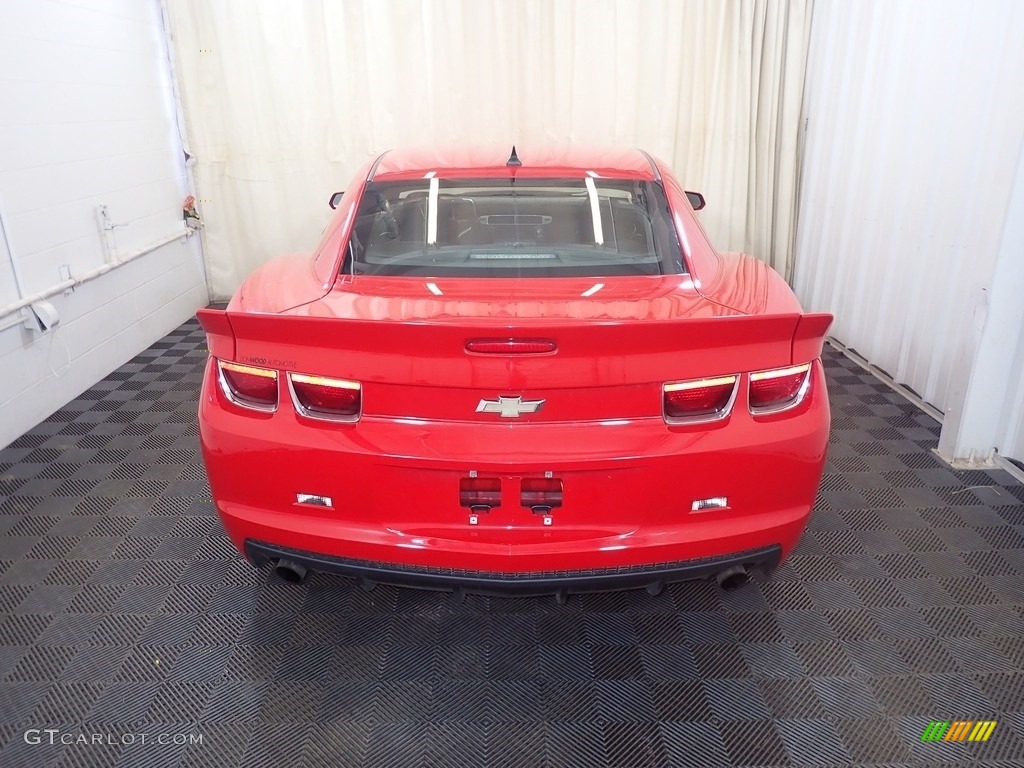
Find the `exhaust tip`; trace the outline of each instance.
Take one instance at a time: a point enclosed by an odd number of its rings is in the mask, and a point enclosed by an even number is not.
[[[721,589],[728,591],[734,590],[740,587],[748,581],[749,574],[746,568],[742,566],[734,566],[715,575],[715,580]]]
[[[285,559],[281,559],[274,565],[274,572],[282,579],[290,583],[297,584],[301,583],[306,578],[307,570],[304,566]]]

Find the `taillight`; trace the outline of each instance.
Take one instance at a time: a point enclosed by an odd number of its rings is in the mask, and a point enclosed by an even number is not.
[[[239,405],[260,410],[271,411],[276,410],[278,398],[278,382],[276,370],[262,368],[217,360],[220,382],[222,390],[229,400]]]
[[[735,397],[738,375],[729,375],[720,377],[664,384],[663,404],[665,419],[670,422],[682,423],[696,421],[710,421],[723,418],[728,414]]]
[[[314,418],[342,421],[354,421],[358,419],[361,408],[361,386],[359,382],[293,373],[288,373],[288,381],[296,410],[302,415]]]
[[[793,407],[802,401],[810,384],[810,363],[767,371],[750,373],[749,396],[749,403],[752,413],[757,414],[776,412]]]

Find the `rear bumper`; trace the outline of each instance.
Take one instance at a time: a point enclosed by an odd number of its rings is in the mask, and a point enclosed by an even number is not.
[[[695,560],[586,570],[518,573],[489,572],[437,567],[420,567],[344,558],[297,550],[248,539],[244,546],[246,557],[258,566],[279,560],[288,560],[311,571],[331,572],[358,579],[365,584],[386,584],[433,590],[463,590],[475,593],[501,595],[530,595],[556,593],[578,593],[662,586],[669,583],[708,578],[734,567],[767,573],[778,565],[781,559],[781,547],[776,545],[754,550]]]
[[[242,413],[223,401],[208,369],[199,406],[200,438],[214,502],[234,546],[254,560],[287,555],[315,570],[334,570],[374,580],[446,588],[480,580],[485,585],[540,583],[528,589],[545,592],[567,579],[597,590],[708,576],[753,553],[756,567],[773,567],[787,557],[806,527],[821,477],[828,437],[829,415],[823,371],[818,363],[809,400],[791,413],[756,419],[739,406],[728,419],[704,427],[669,427],[659,418],[580,423],[492,424],[365,418],[356,424],[312,424],[293,412],[285,401],[275,414]],[[471,523],[471,511],[459,506],[459,480],[472,474],[501,479],[502,504]],[[520,504],[521,481],[550,474],[564,482],[564,504],[546,519]],[[727,496],[729,509],[693,512],[693,500]],[[296,502],[299,493],[331,497],[329,509]]]

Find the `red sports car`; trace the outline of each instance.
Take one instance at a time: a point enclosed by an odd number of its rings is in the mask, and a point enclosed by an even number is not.
[[[313,253],[282,257],[263,266],[244,282],[225,310],[198,311],[211,348],[199,408],[202,448],[215,504],[233,543],[257,566],[270,561],[283,578],[299,582],[309,570],[340,571],[363,581],[482,592],[567,593],[629,587],[658,590],[667,582],[707,577],[731,588],[753,571],[769,572],[789,554],[805,528],[823,469],[830,417],[820,352],[831,315],[804,313],[782,277],[751,256],[716,252],[694,214],[704,199],[682,188],[665,165],[642,151],[601,148],[477,148],[388,151],[363,168],[347,190],[330,200],[337,210]]]

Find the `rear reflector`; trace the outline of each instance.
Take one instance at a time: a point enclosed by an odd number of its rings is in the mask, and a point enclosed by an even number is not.
[[[730,375],[713,378],[664,384],[664,415],[667,421],[681,423],[695,421],[709,421],[725,417],[731,408],[735,395],[738,376]]]
[[[296,499],[297,503],[330,508],[333,507],[332,499],[329,497],[321,495],[304,493],[296,493]]]
[[[728,508],[728,497],[712,497],[704,499],[694,500],[691,505],[691,512],[698,512],[716,509],[724,509]]]
[[[288,380],[295,407],[300,414],[312,418],[350,422],[358,419],[361,408],[361,386],[359,382],[301,374],[289,373]]]
[[[563,496],[563,488],[561,480],[550,478],[524,478],[521,482],[521,506],[533,509],[540,507],[548,510],[562,506]]]
[[[501,503],[501,482],[499,478],[485,478],[474,477],[460,479],[459,492],[459,502],[461,506],[473,509],[499,507]]]
[[[751,411],[756,414],[771,413],[793,407],[799,403],[805,395],[810,383],[810,363],[767,371],[750,373],[749,402]]]
[[[230,401],[242,406],[267,411],[273,411],[277,408],[278,392],[277,371],[217,360],[221,388]]]
[[[508,354],[512,355],[527,354],[542,354],[554,352],[558,347],[554,341],[538,339],[479,339],[467,341],[466,348],[468,352],[480,354]]]

